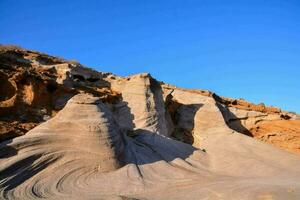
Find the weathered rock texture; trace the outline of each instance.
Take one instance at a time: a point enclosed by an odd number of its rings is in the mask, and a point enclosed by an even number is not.
[[[277,121],[265,121],[258,123],[250,129],[250,131],[253,135],[256,138],[264,142],[275,145],[276,146],[294,153],[300,153],[300,136],[299,132],[300,120],[279,120]]]
[[[65,61],[65,60],[35,52],[22,50],[18,48],[1,46],[0,51],[0,111],[0,141],[22,135],[40,123],[54,116],[58,111],[62,109],[67,101],[74,95],[81,92],[86,91],[102,98],[103,101],[108,101],[113,102],[115,98],[119,95],[109,89],[109,84],[102,79],[106,74],[96,72],[92,70],[83,67],[79,64]]]
[[[211,92],[203,90],[189,90],[177,88],[158,81],[146,73],[123,78],[109,73],[101,73],[84,67],[78,63],[15,47],[1,46],[0,55],[0,199],[7,199],[142,199],[300,199],[300,156],[274,147],[275,146],[296,153],[300,153],[300,124],[296,114],[285,112],[277,108],[255,105],[245,101],[221,97]]]
[[[211,92],[203,90],[190,90],[178,88],[166,84],[162,84],[165,97],[166,108],[172,117],[175,127],[175,129],[172,134],[176,138],[180,140],[197,146],[197,139],[203,135],[213,131],[207,130],[210,126],[212,129],[222,126],[255,138],[259,140],[273,145],[291,152],[298,153],[300,149],[299,141],[300,133],[299,119],[298,114],[282,111],[278,108],[272,107],[267,107],[263,104],[256,105],[243,100],[239,100],[221,97]],[[281,126],[280,137],[276,137],[276,141],[268,135],[278,135],[278,126]],[[269,123],[269,129],[259,129],[265,123]],[[204,105],[206,110],[201,109],[197,112],[198,108]],[[201,110],[203,114],[199,118],[198,116]],[[210,117],[213,111],[214,113],[213,117]],[[202,122],[202,126],[197,125]],[[225,120],[226,125],[223,124]]]

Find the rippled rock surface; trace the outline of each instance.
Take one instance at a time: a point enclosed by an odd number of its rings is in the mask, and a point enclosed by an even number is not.
[[[289,144],[297,144],[298,119],[296,114],[284,112],[274,108],[251,104],[243,100],[236,100],[220,97],[208,91],[182,89],[159,82],[146,73],[123,78],[109,73],[102,73],[86,68],[79,64],[35,52],[12,47],[0,48],[0,91],[0,199],[188,199],[300,199],[300,155],[290,153],[261,142],[248,136],[261,137],[266,142],[275,140],[267,139],[274,136],[272,131],[285,131],[288,123],[294,139],[288,140],[282,133],[274,135]]]

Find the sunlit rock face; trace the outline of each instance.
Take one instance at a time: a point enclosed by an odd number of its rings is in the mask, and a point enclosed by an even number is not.
[[[160,84],[148,74],[138,74],[122,80],[116,81],[110,81],[112,90],[114,90],[121,93],[121,99],[120,103],[116,106],[117,112],[116,116],[120,124],[123,128],[132,129],[144,129],[158,134],[168,136],[168,130],[166,126],[164,101],[162,94],[162,90]]]
[[[298,153],[300,128],[298,116],[275,108],[252,104],[246,101],[220,97],[210,91],[181,89],[155,80],[150,74],[145,73],[124,77],[119,77],[112,74],[94,71],[77,63],[35,52],[13,47],[1,46],[0,51],[0,183],[0,199],[189,199],[300,199],[300,155],[289,153],[274,146]]]

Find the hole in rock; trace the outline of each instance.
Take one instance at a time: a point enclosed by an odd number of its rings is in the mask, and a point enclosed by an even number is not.
[[[51,93],[55,92],[58,88],[57,84],[54,82],[49,82],[46,87],[48,92]]]
[[[76,81],[85,81],[85,78],[83,76],[79,75],[74,75],[72,76],[75,82]]]
[[[100,80],[100,79],[95,77],[92,77],[85,79],[90,82],[96,82]]]
[[[0,74],[0,101],[4,101],[9,99],[13,97],[15,93],[16,92],[14,87],[9,81],[7,76],[1,73]]]

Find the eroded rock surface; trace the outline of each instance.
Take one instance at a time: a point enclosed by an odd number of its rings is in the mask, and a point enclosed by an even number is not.
[[[7,199],[196,199],[300,199],[300,156],[276,148],[276,146],[294,153],[299,153],[300,130],[299,117],[295,114],[261,104],[255,105],[245,101],[221,97],[209,91],[181,89],[158,81],[146,73],[125,77],[119,77],[109,73],[96,72],[77,63],[35,52],[14,47],[0,46],[0,53],[0,187],[0,199]]]
[[[61,59],[36,52],[23,50],[18,48],[1,46],[0,49],[0,79],[1,83],[0,88],[0,141],[22,135],[40,123],[45,121],[54,116],[58,111],[62,109],[67,101],[73,96],[81,92],[86,91],[101,97],[105,101],[113,102],[118,95],[110,90],[109,84],[102,79],[106,74],[96,72],[92,70],[83,67],[77,63],[72,63]]]
[[[24,134],[40,123],[49,119],[62,109],[67,101],[76,94],[86,92],[96,95],[109,104],[121,128],[127,130],[128,134],[133,130],[148,127],[149,131],[156,132],[162,135],[173,137],[181,141],[198,146],[202,135],[213,132],[223,126],[228,132],[228,128],[285,149],[285,145],[280,144],[290,142],[293,148],[288,148],[289,151],[298,152],[298,139],[290,140],[289,130],[275,142],[268,142],[267,135],[272,134],[272,130],[262,132],[257,135],[259,124],[267,121],[275,124],[279,121],[299,120],[296,114],[285,112],[273,107],[267,107],[263,104],[255,105],[241,99],[224,98],[205,90],[186,90],[158,82],[148,74],[141,74],[123,78],[109,73],[102,73],[84,67],[78,63],[69,61],[37,52],[25,50],[17,47],[1,46],[0,51],[0,78],[1,82],[0,109],[0,140],[10,139]],[[296,125],[295,130],[296,134],[300,134],[300,128]],[[266,134],[265,138],[262,134]]]
[[[252,136],[262,141],[292,152],[296,153],[300,153],[300,136],[299,132],[300,120],[278,120],[276,121],[263,121],[259,123],[258,122],[255,126],[251,127],[250,132],[254,135]]]

